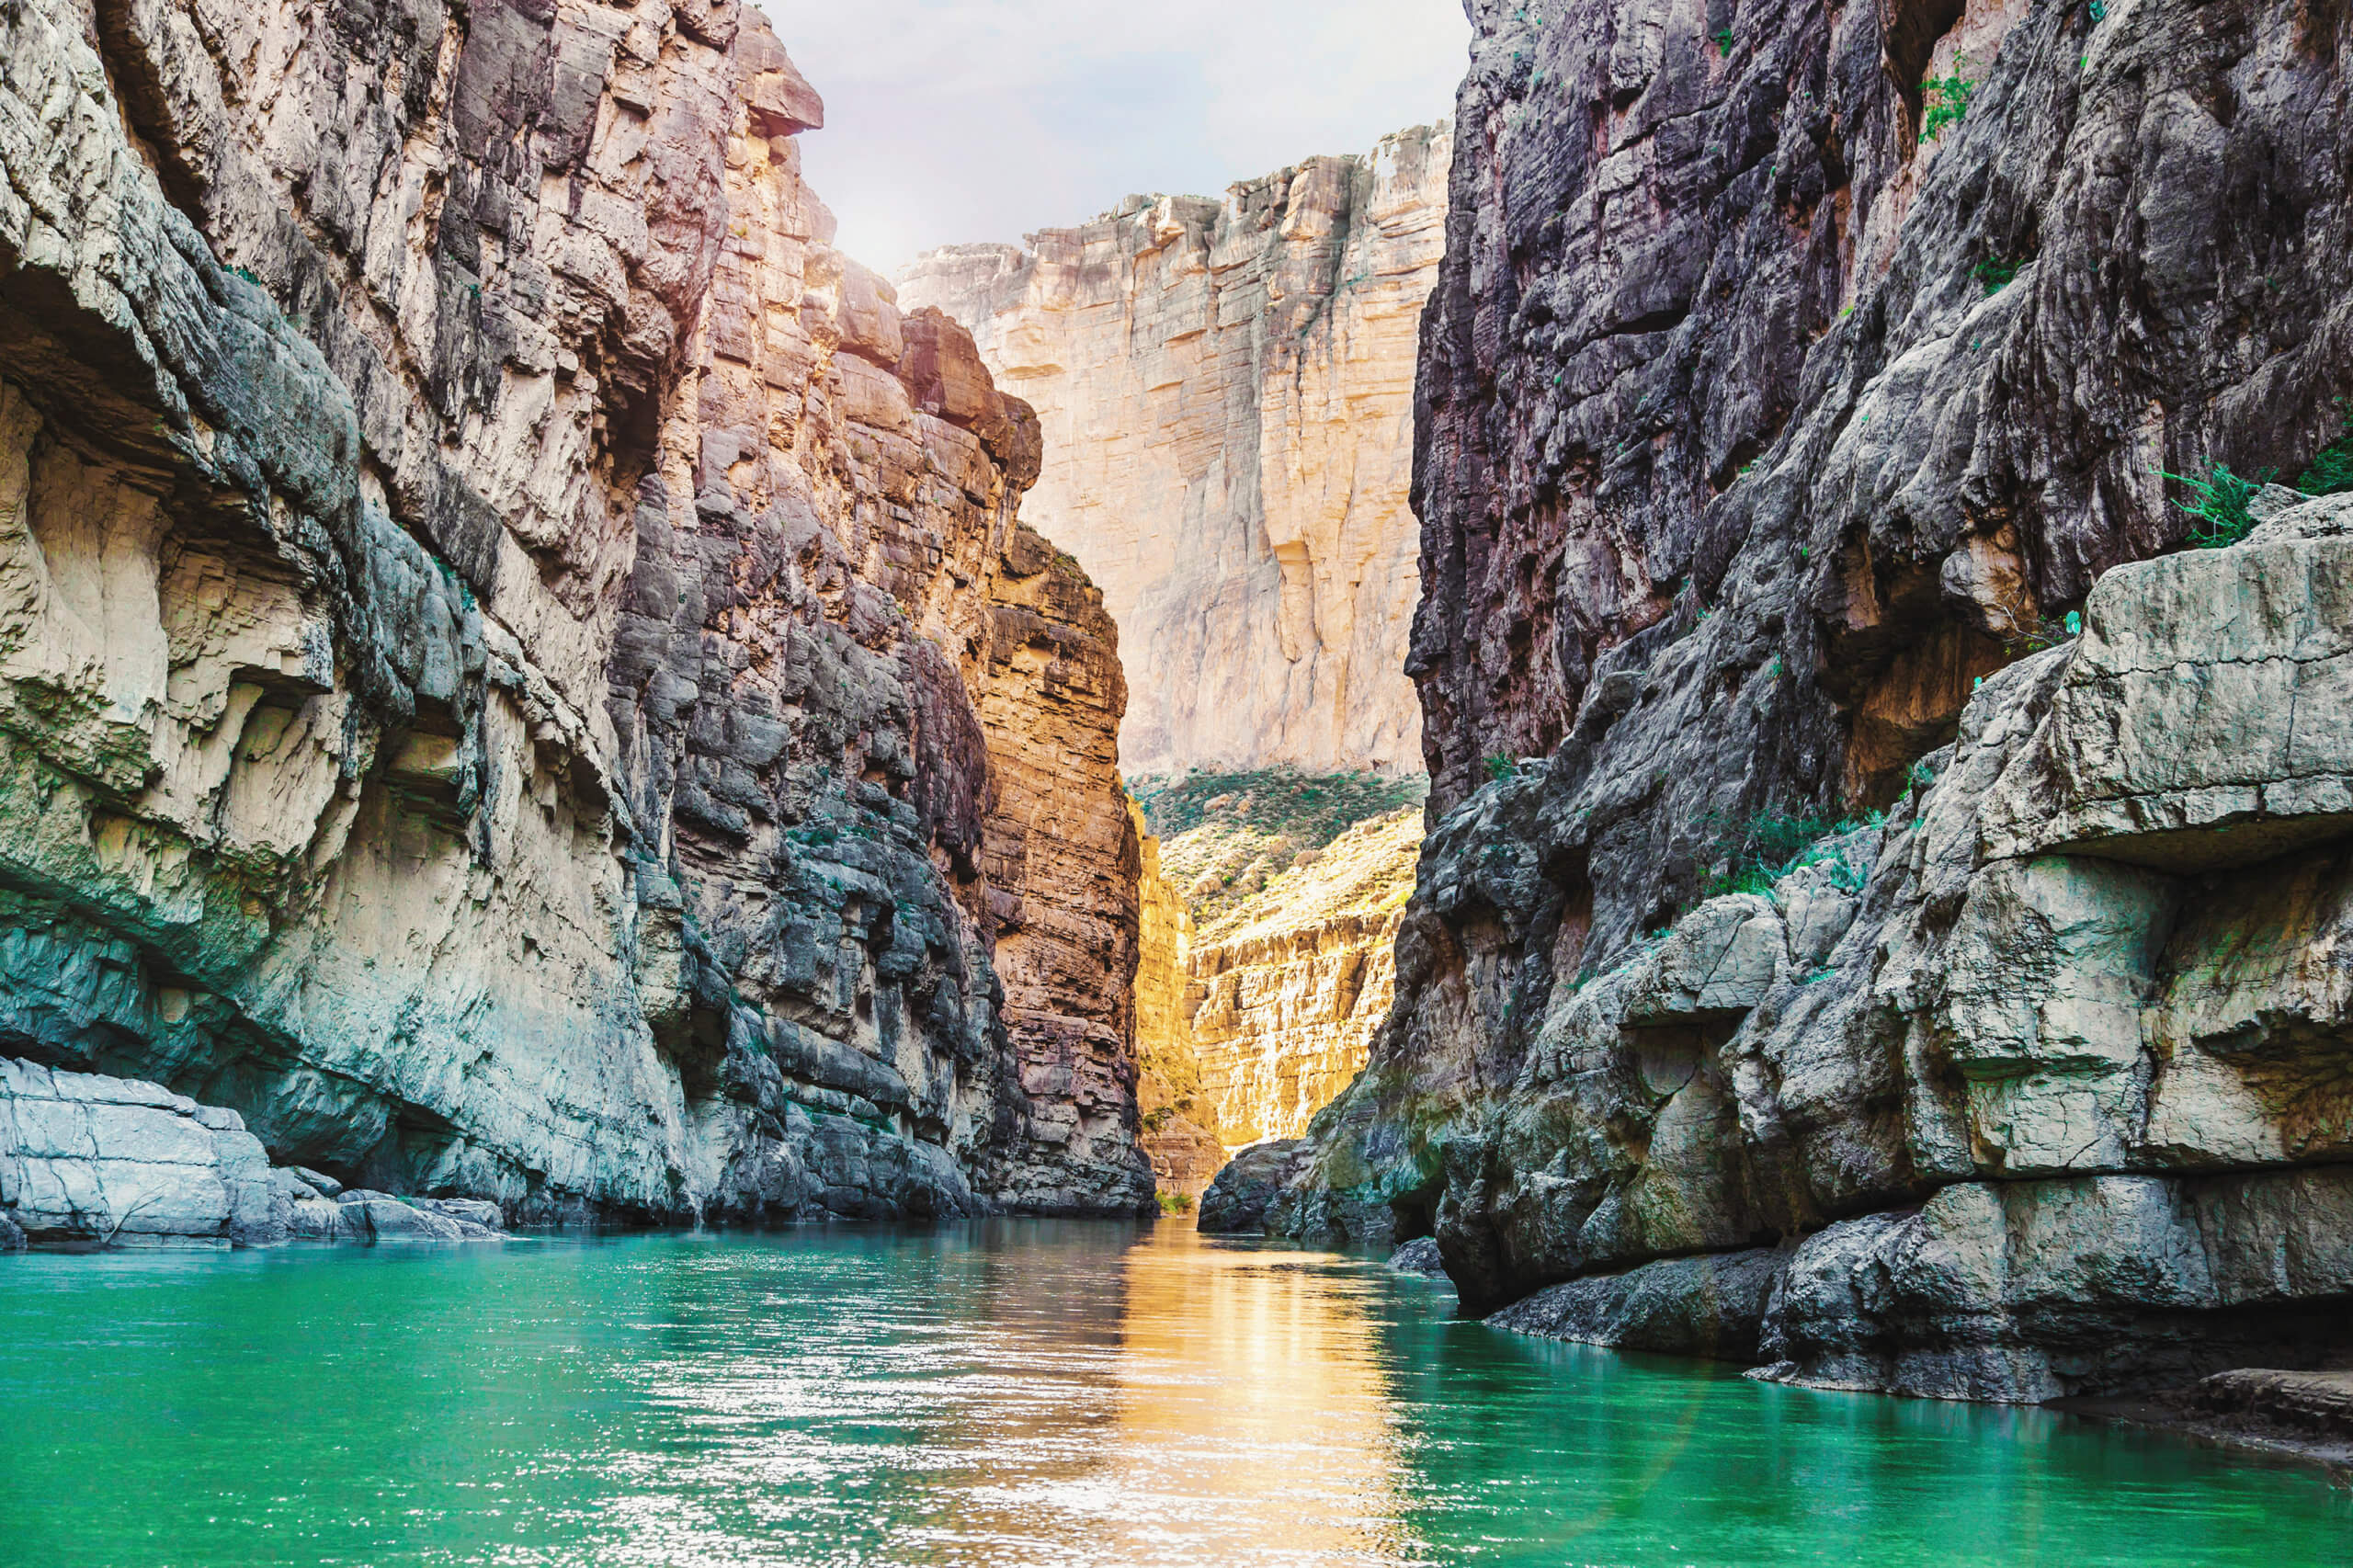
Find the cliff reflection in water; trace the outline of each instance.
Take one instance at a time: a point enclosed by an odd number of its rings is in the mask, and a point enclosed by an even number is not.
[[[1285,1561],[1389,1562],[1410,1553],[1397,1481],[1400,1440],[1381,1340],[1368,1299],[1383,1282],[1332,1268],[1330,1255],[1226,1249],[1184,1231],[1129,1252],[1117,1443],[1102,1479],[1108,1513],[1137,1548],[1187,1546],[1186,1561],[1233,1562],[1280,1551]]]

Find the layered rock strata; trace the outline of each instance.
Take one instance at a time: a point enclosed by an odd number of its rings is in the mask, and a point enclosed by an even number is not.
[[[2311,501],[2274,487],[2246,542],[2116,567],[2088,595],[2081,635],[1992,675],[1886,816],[1824,842],[1761,889],[1713,897],[1600,971],[1546,985],[1501,945],[1563,942],[1568,923],[1545,881],[1583,825],[1562,809],[1567,755],[1481,789],[1434,832],[1399,953],[1404,995],[1362,1079],[1296,1144],[1204,1199],[1203,1214],[1261,1205],[1276,1229],[1431,1230],[1467,1306],[1483,1311],[1547,1286],[1498,1318],[1506,1325],[1608,1344],[1736,1357],[1778,1381],[1970,1399],[2030,1401],[2182,1383],[2229,1366],[2323,1367],[2353,1351],[2353,1102],[2342,1089],[2353,999],[2337,960],[2353,911],[2353,494]],[[1479,976],[1442,969],[1443,943],[1483,930],[1498,1012],[1398,1049],[1442,1005],[1476,1017]],[[1524,1007],[1523,1034],[1496,1027]]]
[[[1323,157],[1233,187],[1223,199],[1139,196],[1090,224],[1031,235],[1027,248],[969,244],[926,256],[900,278],[910,302],[938,306],[969,325],[998,378],[1038,407],[1046,436],[1046,460],[1028,514],[1102,585],[1137,684],[1120,743],[1131,775],[1194,766],[1419,768],[1419,713],[1401,672],[1415,588],[1415,528],[1408,508],[1415,344],[1443,244],[1450,129],[1443,124],[1389,136],[1365,156]]]
[[[1371,1031],[1388,1008],[1394,970],[1389,954],[1398,915],[1409,892],[1421,833],[1418,778],[1305,774],[1278,768],[1237,775],[1192,770],[1181,778],[1136,779],[1142,808],[1171,831],[1165,844],[1147,836],[1145,959],[1139,971],[1140,1049],[1147,1067],[1147,1129],[1199,1164],[1186,1188],[1196,1193],[1215,1175],[1227,1152],[1301,1131],[1313,1113],[1346,1086],[1362,1064]],[[1154,903],[1170,912],[1155,923]]]
[[[1109,624],[1083,576],[1017,522],[1040,458],[1035,416],[997,392],[961,327],[896,308],[888,287],[830,250],[831,219],[800,180],[796,142],[823,108],[758,16],[732,4],[244,8],[38,1],[0,16],[0,1040],[40,1063],[144,1079],[240,1116],[268,1154],[371,1189],[490,1199],[526,1219],[588,1211],[656,1218],[1137,1209],[1150,1200],[1133,1102],[1134,846],[1111,764],[1123,696]]]
[[[1163,874],[1158,839],[1148,832],[1142,812],[1130,803],[1142,846],[1140,955],[1135,984],[1139,1075],[1138,1102],[1142,1118],[1143,1145],[1153,1164],[1158,1191],[1165,1198],[1198,1199],[1225,1163],[1225,1147],[1203,1120],[1215,1117],[1215,1102],[1203,1095],[1202,1064],[1196,1048],[1188,999],[1193,926],[1184,899]]]
[[[1301,866],[1201,931],[1188,949],[1186,1022],[1213,1133],[1228,1149],[1301,1135],[1314,1113],[1347,1088],[1365,1062],[1372,1032],[1390,1009],[1394,983],[1393,941],[1422,834],[1418,812],[1409,809],[1358,824],[1316,851]]]

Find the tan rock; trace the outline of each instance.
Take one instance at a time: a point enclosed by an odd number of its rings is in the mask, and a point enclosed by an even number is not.
[[[1318,159],[1233,187],[1223,200],[1141,197],[1090,224],[1031,235],[1029,248],[963,245],[926,256],[901,276],[902,295],[967,323],[998,381],[1037,406],[1045,439],[1044,465],[1026,515],[1086,566],[1120,628],[1134,694],[1120,744],[1130,776],[1210,763],[1420,770],[1419,709],[1403,669],[1417,583],[1418,529],[1409,508],[1413,388],[1419,317],[1442,253],[1451,129],[1442,124],[1390,136],[1365,156]]]
[[[1190,1033],[1213,1131],[1229,1149],[1302,1134],[1314,1113],[1340,1094],[1362,1066],[1372,1034],[1386,1015],[1395,984],[1394,937],[1422,837],[1419,812],[1410,808],[1358,825],[1326,846],[1316,860],[1286,875],[1199,934],[1188,955]]]
[[[1140,907],[1140,955],[1134,990],[1139,1074],[1138,1105],[1144,1131],[1143,1145],[1152,1161],[1160,1192],[1197,1199],[1226,1161],[1224,1147],[1200,1119],[1209,1113],[1202,1097],[1201,1071],[1186,1006],[1192,923],[1182,895],[1162,875],[1159,840],[1147,831],[1142,812],[1131,801],[1130,812],[1141,844]]]

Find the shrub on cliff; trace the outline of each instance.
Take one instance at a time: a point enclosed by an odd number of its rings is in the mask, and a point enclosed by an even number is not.
[[[2193,547],[2202,549],[2224,548],[2243,540],[2256,524],[2250,509],[2253,499],[2275,475],[2268,469],[2250,478],[2234,473],[2226,464],[2210,461],[2202,477],[2165,472],[2162,476],[2184,485],[2191,492],[2191,501],[2175,500],[2172,504],[2197,519],[2188,540]]]

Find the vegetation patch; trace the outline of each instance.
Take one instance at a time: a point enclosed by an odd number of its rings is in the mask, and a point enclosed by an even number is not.
[[[2014,280],[2023,263],[1990,256],[1975,265],[1971,274],[1983,285],[1986,296],[1990,297]]]
[[[1198,926],[1211,926],[1290,873],[1313,866],[1349,829],[1373,819],[1418,814],[1428,783],[1423,776],[1392,777],[1364,772],[1311,774],[1286,767],[1240,772],[1189,771],[1182,776],[1133,778],[1128,785],[1161,843],[1162,871],[1185,899]]]
[[[2192,547],[2203,549],[2225,548],[2242,541],[2256,525],[2250,508],[2254,497],[2276,476],[2269,469],[2251,477],[2239,475],[2222,462],[2208,462],[2203,475],[2185,475],[2163,472],[2163,476],[2188,488],[2191,500],[2174,499],[2173,504],[2197,520],[2188,539]]]
[[[2295,483],[2298,489],[2308,495],[2319,496],[2353,491],[2353,403],[2341,397],[2336,400],[2344,416],[2344,434],[2319,452]]]
[[[1924,144],[1938,138],[1946,127],[1959,123],[1964,119],[1977,84],[1959,74],[1965,66],[1965,56],[1956,56],[1953,74],[1942,78],[1929,77],[1923,81],[1921,88],[1924,116],[1919,141]]]
[[[1722,862],[1723,869],[1710,879],[1703,896],[1710,898],[1733,892],[1768,894],[1779,881],[1807,866],[1828,865],[1833,884],[1848,892],[1859,891],[1869,878],[1870,867],[1847,859],[1845,846],[1835,842],[1855,832],[1883,824],[1885,812],[1834,820],[1821,813],[1766,812],[1723,826],[1714,835],[1712,859]]]

